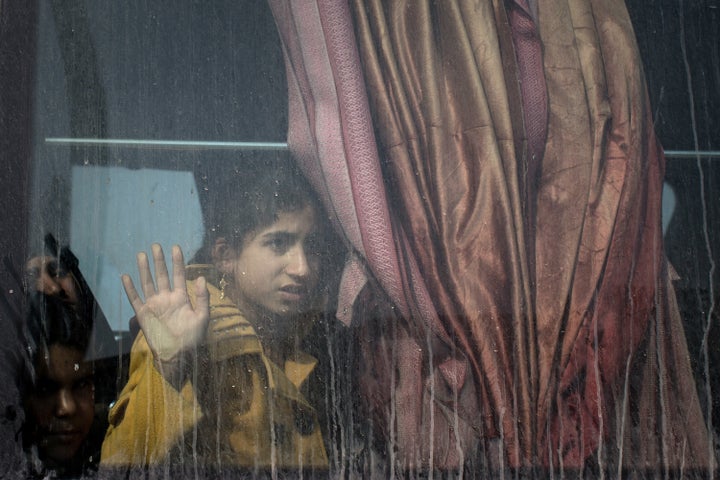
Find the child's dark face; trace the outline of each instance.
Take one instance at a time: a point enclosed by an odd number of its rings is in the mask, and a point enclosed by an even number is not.
[[[324,240],[320,230],[317,213],[311,205],[300,210],[279,213],[275,222],[266,227],[261,227],[246,238],[240,251],[236,253],[226,266],[226,270],[234,279],[232,297],[242,311],[257,318],[275,318],[280,322],[306,310],[315,298],[321,268],[321,253]],[[282,324],[264,326],[269,329],[283,330]],[[271,332],[272,336],[283,336],[282,331]],[[258,325],[258,330],[262,329],[263,325]]]
[[[28,415],[35,425],[36,441],[42,458],[58,463],[66,462],[75,455],[89,432],[94,419],[94,390],[91,365],[83,359],[83,352],[75,348],[57,344],[49,346],[45,356],[41,354],[36,364],[37,383],[27,400]]]

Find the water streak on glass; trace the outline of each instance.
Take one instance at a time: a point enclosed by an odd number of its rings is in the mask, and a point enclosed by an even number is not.
[[[703,359],[706,395],[706,419],[708,430],[712,431],[713,423],[712,419],[713,409],[712,386],[710,380],[710,368],[708,342],[715,307],[714,296],[714,276],[716,267],[712,252],[708,224],[708,217],[707,198],[705,188],[705,173],[699,155],[696,159],[696,165],[698,170],[699,196],[702,208],[702,233],[709,265],[708,278],[710,303],[706,316],[706,323],[702,326],[703,330],[702,344],[700,349]],[[687,53],[687,42],[684,21],[684,0],[679,0],[680,45],[686,75],[688,98],[693,136],[693,145],[695,150],[699,150],[700,146],[697,124],[692,75]],[[712,459],[714,448],[712,437],[709,437],[708,451]],[[711,473],[711,479],[715,476]]]

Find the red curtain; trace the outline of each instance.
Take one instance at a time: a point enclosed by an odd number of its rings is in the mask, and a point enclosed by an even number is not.
[[[640,58],[624,3],[618,0],[549,0],[530,3],[528,11],[541,44],[547,131],[540,159],[533,138],[517,30],[508,15],[508,3],[498,0],[433,2],[425,1],[286,2],[270,0],[286,53],[290,106],[289,147],[321,195],[352,252],[341,286],[339,317],[358,326],[362,353],[357,383],[387,445],[392,468],[457,468],[474,462],[492,469],[505,467],[584,468],[589,461],[603,468],[713,468],[713,446],[701,413],[662,244],[660,206],[664,160],[652,128]]]

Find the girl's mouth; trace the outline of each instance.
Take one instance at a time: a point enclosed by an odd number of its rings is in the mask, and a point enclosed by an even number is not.
[[[307,289],[300,284],[292,284],[290,285],[286,285],[280,288],[279,291],[282,298],[288,301],[298,302],[303,300],[307,295]]]

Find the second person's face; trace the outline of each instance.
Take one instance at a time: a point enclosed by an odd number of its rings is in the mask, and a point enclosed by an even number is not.
[[[72,273],[66,270],[61,266],[56,258],[51,256],[38,256],[30,259],[26,265],[26,273],[29,286],[37,291],[49,296],[55,296],[67,303],[76,306],[79,302],[79,288],[76,280]]]
[[[315,298],[321,263],[320,253],[322,240],[318,225],[317,213],[313,207],[307,206],[299,211],[280,213],[274,223],[251,234],[245,241],[242,250],[236,253],[230,263],[230,267],[234,283],[231,293],[231,297],[243,312],[257,318],[268,317],[284,318],[293,316],[306,310]]]
[[[45,459],[59,463],[69,460],[76,454],[89,431],[94,419],[94,390],[91,365],[85,361],[83,351],[63,345],[55,344],[48,348],[46,361],[41,360],[37,362],[37,386],[28,394],[27,405],[29,414],[35,425],[39,450]]]

